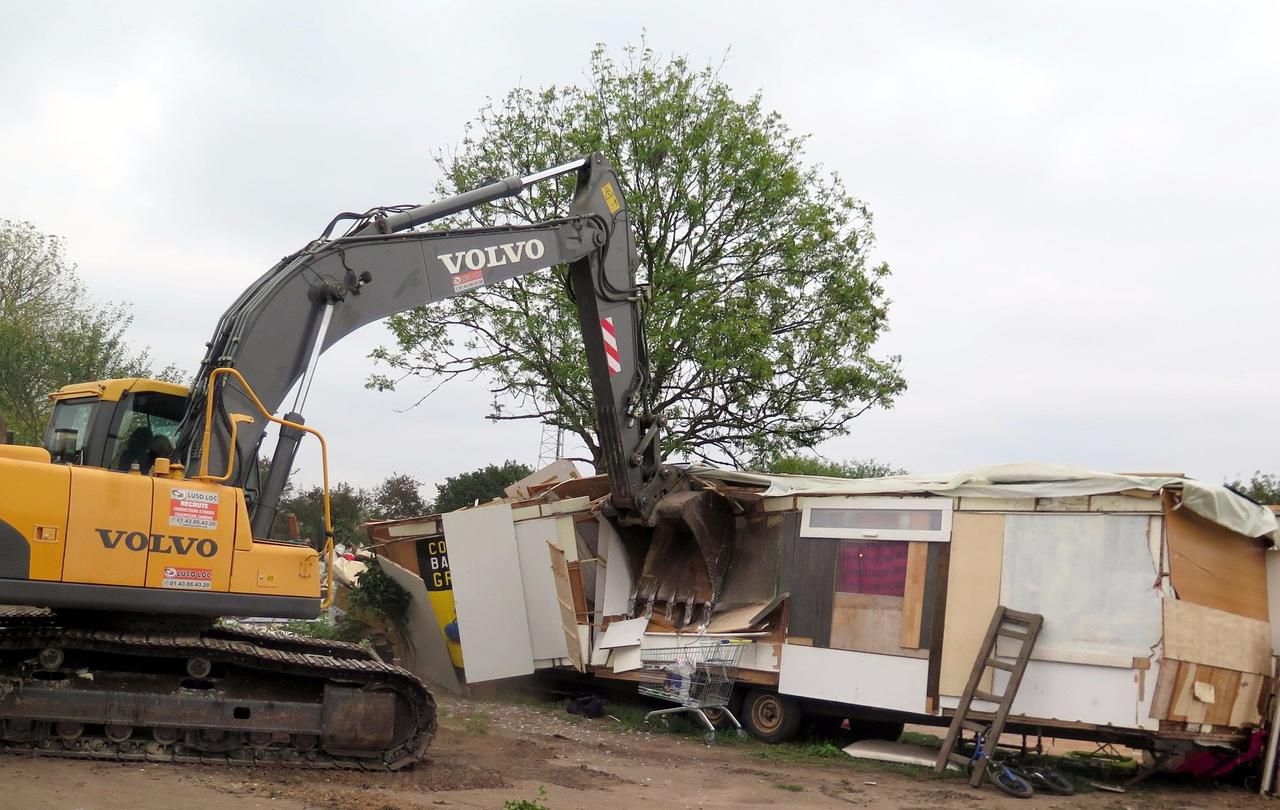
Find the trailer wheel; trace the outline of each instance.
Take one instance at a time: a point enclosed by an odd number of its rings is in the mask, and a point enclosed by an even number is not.
[[[741,721],[752,734],[763,741],[770,743],[782,742],[792,738],[800,727],[803,712],[798,702],[791,698],[780,695],[774,692],[762,690],[751,690],[745,697]]]

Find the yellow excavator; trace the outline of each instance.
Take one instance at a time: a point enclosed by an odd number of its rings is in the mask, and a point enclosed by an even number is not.
[[[333,595],[327,457],[323,438],[301,416],[322,351],[365,323],[541,269],[566,266],[566,286],[577,305],[612,492],[603,511],[620,529],[640,575],[633,598],[638,613],[660,603],[710,615],[732,552],[732,519],[725,501],[660,460],[659,418],[653,414],[635,250],[625,203],[613,168],[598,154],[527,176],[510,177],[435,203],[338,214],[319,237],[281,261],[243,292],[219,320],[192,388],[151,379],[125,379],[68,385],[53,395],[54,410],[42,447],[0,444],[0,606],[0,629],[0,747],[9,752],[120,760],[279,763],[307,766],[400,769],[421,759],[437,726],[432,695],[414,674],[378,660],[357,645],[301,638],[218,621],[225,617],[313,618],[329,605]],[[535,225],[465,229],[440,229],[438,220],[571,173],[577,181],[569,216]],[[299,442],[308,434],[321,443],[325,487],[325,537],[269,540]],[[258,464],[266,429],[273,423],[279,432],[266,476]],[[284,416],[275,416],[292,390],[294,399]]]

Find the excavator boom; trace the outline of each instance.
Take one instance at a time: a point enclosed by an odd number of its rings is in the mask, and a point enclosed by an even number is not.
[[[381,318],[549,267],[565,265],[579,316],[611,493],[602,511],[616,523],[643,564],[634,599],[636,613],[683,605],[683,621],[716,603],[732,550],[732,517],[726,501],[661,461],[660,419],[649,411],[652,394],[632,233],[618,178],[603,156],[593,155],[544,172],[508,178],[433,204],[338,216],[319,238],[286,257],[243,292],[219,320],[192,390],[148,380],[116,380],[68,387],[59,393],[45,448],[0,446],[0,603],[34,607],[0,612],[0,736],[6,748],[77,756],[302,764],[318,767],[402,767],[421,758],[436,724],[431,694],[417,678],[354,647],[258,634],[213,623],[218,616],[314,617],[322,605],[323,566],[315,550],[301,542],[268,541],[299,442],[307,432],[302,413],[322,352],[351,332]],[[420,229],[449,216],[571,172],[577,181],[567,217],[533,225],[462,229]],[[268,478],[259,483],[257,459],[266,426],[281,426]],[[352,221],[346,234],[331,239],[332,228],[343,219]],[[297,392],[283,417],[276,417],[291,389]]]

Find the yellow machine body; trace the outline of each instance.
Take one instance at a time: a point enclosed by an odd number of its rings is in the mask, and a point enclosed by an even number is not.
[[[253,539],[244,494],[239,488],[184,475],[182,468],[159,459],[152,474],[54,462],[48,449],[0,444],[0,603],[38,606],[206,616],[256,616],[310,618],[319,614],[322,584],[318,553],[306,545]],[[112,380],[65,387],[52,397],[56,402],[73,402],[99,409],[114,408],[125,394],[150,393],[186,397],[185,387],[152,380]]]

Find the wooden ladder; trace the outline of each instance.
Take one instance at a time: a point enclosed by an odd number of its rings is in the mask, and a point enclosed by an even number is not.
[[[967,685],[961,697],[935,764],[935,771],[943,773],[950,761],[964,768],[969,765],[970,759],[954,751],[964,729],[985,735],[982,757],[974,762],[969,782],[975,786],[980,784],[985,772],[985,761],[1002,735],[1009,713],[1043,622],[1042,615],[1015,611],[1000,605],[996,609],[979,651]],[[1005,670],[1011,673],[1003,694],[997,695],[979,689],[979,685],[988,667]],[[968,719],[974,699],[999,704],[989,728],[980,722]],[[1020,648],[1013,664],[996,658],[996,643],[1000,636],[1020,642]]]

